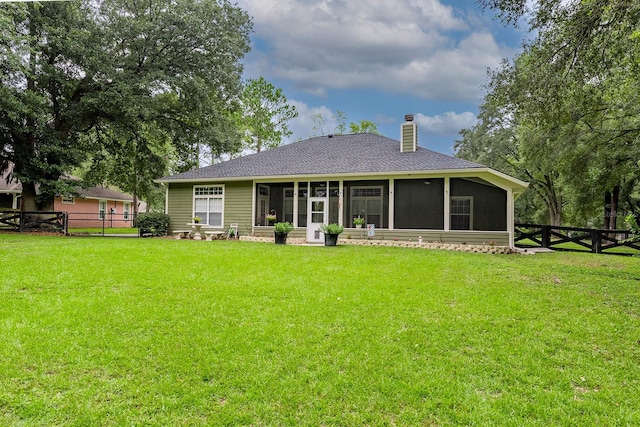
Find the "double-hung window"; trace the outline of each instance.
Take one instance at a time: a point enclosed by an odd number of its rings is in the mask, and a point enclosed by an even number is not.
[[[215,227],[223,227],[224,195],[224,185],[212,185],[210,186],[194,186],[194,193],[193,216],[200,218],[202,223]]]
[[[473,230],[473,197],[463,197],[455,196],[450,198],[450,212],[451,224],[450,226],[452,230]]]
[[[131,204],[127,202],[124,202],[123,205],[123,220],[128,221],[130,218],[130,210]]]
[[[99,203],[99,219],[105,219],[106,217],[107,201],[105,200],[100,200]]]

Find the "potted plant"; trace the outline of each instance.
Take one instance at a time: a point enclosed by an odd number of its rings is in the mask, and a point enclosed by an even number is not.
[[[293,230],[293,226],[288,222],[277,222],[274,226],[274,236],[275,244],[286,244],[287,234]]]
[[[356,228],[362,228],[362,227],[365,223],[365,219],[359,216],[353,219],[353,224],[354,224]]]
[[[201,222],[201,218],[197,216],[196,216],[194,217],[193,218],[193,223],[198,224]]]
[[[336,223],[330,224],[324,224],[319,227],[319,231],[323,233],[325,237],[325,246],[336,246],[339,234],[343,232],[343,226]]]
[[[266,225],[274,225],[274,224],[277,219],[277,214],[273,210],[265,216],[267,223]]]

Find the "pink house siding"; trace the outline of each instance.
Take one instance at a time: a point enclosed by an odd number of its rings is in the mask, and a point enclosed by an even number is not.
[[[131,201],[115,200],[102,200],[105,204],[105,208],[104,220],[102,219],[100,211],[100,199],[95,199],[75,197],[73,203],[63,203],[62,197],[56,197],[54,203],[54,210],[69,213],[69,222],[68,227],[71,228],[103,227],[116,228],[131,227],[133,224],[133,213]],[[128,204],[129,208],[128,215],[125,211],[125,204]]]

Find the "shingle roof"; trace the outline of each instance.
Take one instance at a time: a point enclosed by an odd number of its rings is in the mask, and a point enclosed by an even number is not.
[[[87,198],[102,199],[112,200],[133,201],[133,197],[130,195],[121,193],[107,188],[99,187],[91,187],[86,189],[78,189],[78,195],[83,198]]]
[[[89,198],[113,200],[132,201],[133,197],[130,195],[106,188],[95,186],[97,187],[90,187],[85,189],[79,188],[77,190],[78,196],[84,198]],[[1,174],[0,175],[0,192],[9,192],[22,193],[22,184],[16,181],[7,182],[7,178],[14,166],[11,164],[8,170]],[[74,177],[70,176],[66,178],[78,179]]]
[[[160,179],[161,182],[250,177],[260,177],[313,175],[368,174],[399,172],[485,168],[485,166],[419,147],[416,152],[400,153],[400,141],[373,134],[350,134],[316,137],[284,145],[273,149],[178,174]]]

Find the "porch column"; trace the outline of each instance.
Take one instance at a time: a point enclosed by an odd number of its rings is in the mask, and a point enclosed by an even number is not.
[[[515,218],[514,197],[512,189],[507,189],[507,210],[506,214],[507,218],[507,229],[509,236],[509,247],[514,249],[515,245],[515,239],[514,235],[515,231]]]
[[[348,227],[352,226],[348,223],[343,225],[344,219],[345,221],[344,214],[344,189],[343,180],[338,181],[339,185],[338,206],[338,214],[339,224],[340,224],[344,227]]]
[[[298,181],[295,181],[294,184],[293,195],[294,193],[293,204],[293,222],[292,224],[294,228],[298,228],[298,217],[299,201],[299,197],[298,193],[299,189]]]
[[[393,231],[394,227],[394,210],[395,212],[394,203],[395,203],[394,196],[394,179],[392,178],[390,179],[389,180],[389,201],[388,224],[388,229]]]
[[[450,177],[445,177],[444,180],[444,231],[450,231]]]
[[[252,181],[252,198],[251,207],[252,211],[251,216],[251,233],[254,234],[255,232],[256,219],[257,187],[256,180]]]
[[[20,194],[16,193],[13,193],[12,196],[13,196],[12,209],[19,209],[18,202]],[[167,200],[167,198],[165,195],[165,200]]]

